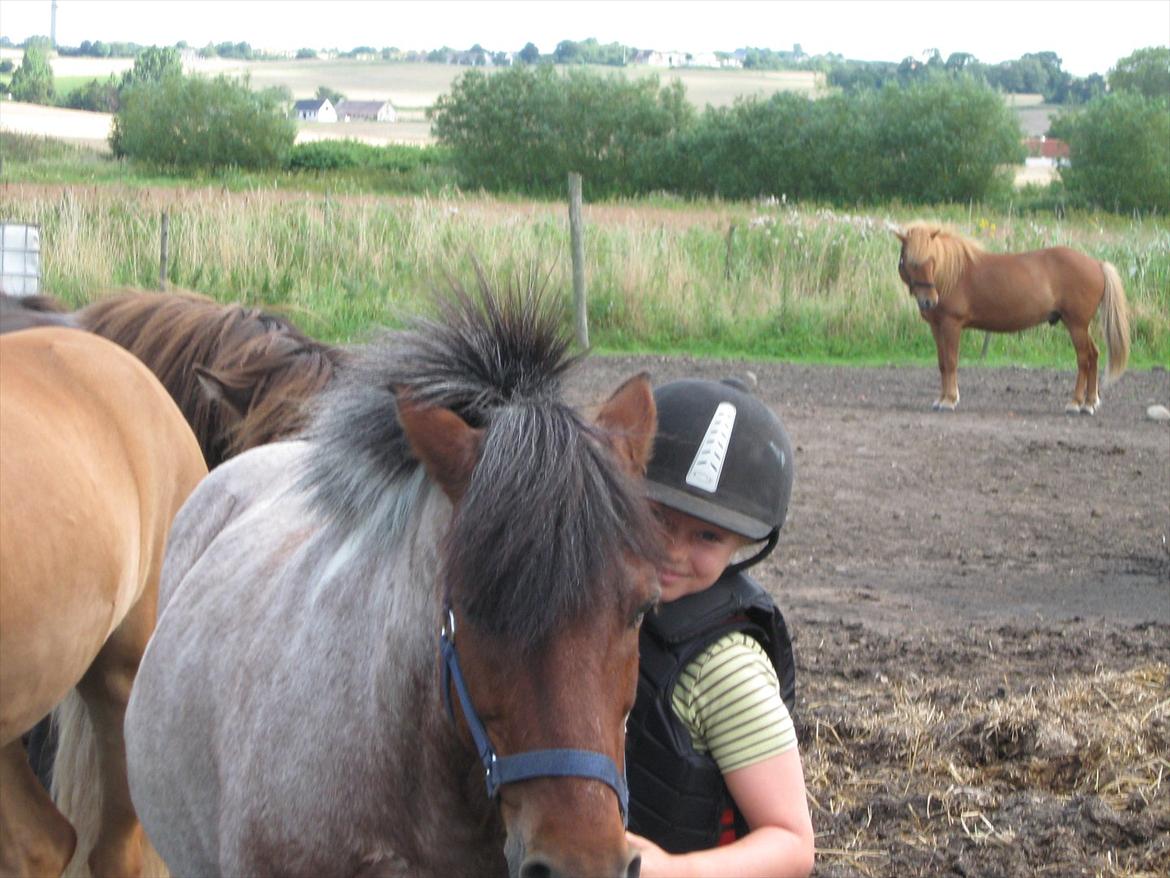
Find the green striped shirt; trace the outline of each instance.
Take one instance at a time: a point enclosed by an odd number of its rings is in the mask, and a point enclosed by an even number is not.
[[[741,632],[733,632],[722,637],[694,658],[682,672],[672,694],[672,707],[683,724],[689,729],[694,750],[711,754],[723,774],[754,764],[795,747],[796,737],[791,719],[780,695],[777,674],[762,646],[751,636]]]

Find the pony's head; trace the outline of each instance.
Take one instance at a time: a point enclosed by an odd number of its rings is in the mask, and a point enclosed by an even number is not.
[[[452,677],[432,701],[448,733],[436,746],[448,747],[473,808],[483,810],[506,838],[501,850],[514,876],[588,875],[629,877],[637,873],[638,857],[627,845],[619,802],[624,784],[624,723],[636,694],[639,621],[658,598],[654,565],[661,550],[659,530],[640,484],[657,425],[648,377],[636,376],[618,388],[591,418],[562,401],[560,378],[576,358],[569,355],[562,308],[537,290],[496,294],[482,279],[478,298],[457,287],[438,315],[361,352],[343,380],[323,397],[310,434],[319,453],[309,477],[315,505],[343,530],[369,526],[369,510],[385,506],[381,499],[422,466],[432,489],[449,500],[450,515],[438,546],[410,544],[418,587],[432,588],[434,615],[419,623],[445,632],[421,658],[424,685],[439,684],[433,669],[440,654]],[[548,759],[551,770],[500,781],[493,801],[484,785],[476,716],[488,749],[510,766]],[[612,767],[616,783],[559,763],[563,750]],[[448,643],[457,654],[458,674],[451,670]],[[448,699],[455,722],[445,717]]]
[[[496,753],[513,760],[569,750],[606,756],[623,775],[625,721],[633,705],[637,677],[639,624],[658,599],[655,576],[647,555],[652,529],[635,483],[644,471],[654,433],[654,407],[648,380],[642,375],[620,387],[589,426],[561,413],[521,406],[485,428],[474,428],[448,409],[416,407],[405,394],[399,397],[399,413],[412,450],[455,506],[444,569],[458,633],[454,638],[470,697],[470,712],[479,718]],[[508,836],[505,851],[511,874],[519,876],[578,875],[634,876],[640,859],[627,847],[618,807],[619,793],[595,777],[561,777],[551,773],[498,787],[499,809]],[[464,709],[459,720],[470,743],[472,718]]]
[[[916,301],[921,312],[926,313],[938,305],[940,296],[944,297],[957,281],[967,264],[983,251],[978,244],[945,227],[924,223],[913,223],[901,231],[894,230],[894,235],[902,242],[898,267],[899,275]]]
[[[261,335],[244,340],[236,349],[223,349],[213,365],[195,364],[193,371],[205,398],[216,406],[219,412],[211,453],[217,461],[234,456],[250,448],[296,435],[306,427],[309,416],[309,402],[332,378],[345,359],[344,351],[313,341],[288,324]]]

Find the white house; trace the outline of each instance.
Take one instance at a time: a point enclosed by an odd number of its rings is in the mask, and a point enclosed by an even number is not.
[[[297,101],[294,106],[297,121],[322,122],[335,123],[338,119],[337,111],[328,99],[312,99]]]
[[[344,100],[339,102],[336,108],[336,118],[341,122],[360,121],[391,122],[396,121],[396,112],[390,101],[358,101]]]

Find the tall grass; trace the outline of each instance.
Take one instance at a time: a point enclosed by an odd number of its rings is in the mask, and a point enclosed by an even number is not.
[[[169,282],[178,287],[285,310],[314,335],[340,343],[362,337],[373,324],[397,324],[421,307],[427,291],[452,277],[467,280],[476,261],[498,283],[519,282],[533,273],[545,278],[572,308],[567,213],[565,205],[461,195],[405,197],[325,194],[264,189],[234,193],[224,188],[7,185],[0,192],[0,217],[41,225],[44,287],[75,306],[118,287],[154,288],[158,283],[160,213],[169,212]],[[585,206],[589,327],[593,347],[613,351],[684,351],[707,355],[869,362],[931,362],[934,342],[896,275],[898,247],[889,227],[926,214],[897,208],[855,215],[819,208],[778,204],[687,203],[658,199]],[[1134,366],[1170,363],[1170,221],[1093,214],[1053,217],[954,207],[931,211],[928,218],[950,222],[996,251],[1015,251],[1063,243],[1117,264],[1125,283],[1132,312]],[[1071,344],[1062,328],[1044,327],[994,338],[989,361],[1072,367]],[[982,334],[968,333],[963,356],[978,352]]]

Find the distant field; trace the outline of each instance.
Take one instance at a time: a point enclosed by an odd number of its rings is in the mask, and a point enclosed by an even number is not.
[[[432,105],[441,94],[449,91],[454,80],[470,68],[443,64],[339,60],[300,60],[247,62],[216,58],[195,60],[187,71],[209,75],[247,72],[257,87],[286,86],[297,100],[313,96],[322,84],[355,100],[389,99],[396,107],[421,110]],[[617,73],[632,79],[656,74],[663,83],[678,78],[686,88],[689,99],[698,107],[730,105],[737,97],[756,94],[765,96],[782,90],[814,95],[824,84],[820,74],[801,72],[690,69],[593,67],[599,73]],[[120,73],[133,67],[132,59],[57,57],[51,61],[56,78],[103,78]],[[0,49],[0,57],[20,63],[21,50]]]
[[[218,58],[197,60],[187,67],[188,72],[211,76],[248,73],[255,88],[286,86],[296,100],[312,97],[322,85],[355,100],[390,100],[400,113],[396,123],[301,124],[298,141],[351,138],[378,145],[393,143],[428,143],[432,141],[425,112],[469,68],[444,64],[338,60],[303,60],[244,62]],[[790,91],[813,96],[823,88],[823,77],[814,73],[737,70],[591,67],[600,74],[619,74],[630,79],[656,75],[664,86],[670,79],[680,79],[691,102],[698,108],[728,106],[740,97]],[[0,121],[0,128],[28,133],[38,133],[101,145],[110,120],[92,120],[71,133],[61,133],[68,119],[46,110],[40,127],[31,108]],[[102,79],[132,68],[132,59],[57,57],[51,60],[59,91],[73,90],[93,78]],[[0,49],[0,57],[20,62],[21,50]]]

